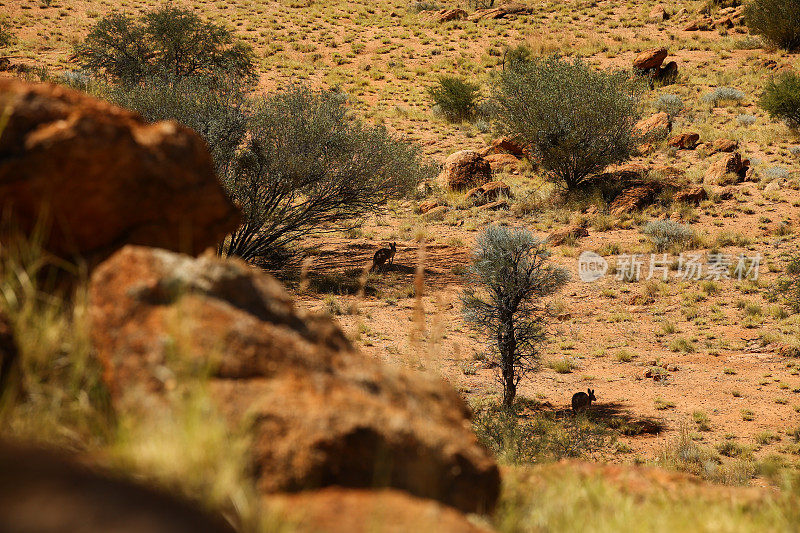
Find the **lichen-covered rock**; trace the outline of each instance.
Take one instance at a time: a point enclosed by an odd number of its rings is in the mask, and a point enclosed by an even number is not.
[[[481,154],[472,150],[463,150],[451,154],[446,160],[442,172],[439,177],[439,181],[443,187],[452,190],[467,190],[480,184],[490,181],[492,172],[489,164]]]

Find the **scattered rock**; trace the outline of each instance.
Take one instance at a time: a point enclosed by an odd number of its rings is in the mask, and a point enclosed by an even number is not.
[[[611,215],[618,216],[635,211],[649,204],[655,197],[659,193],[661,189],[656,183],[647,183],[625,189],[609,206],[609,211]]]
[[[735,189],[732,187],[727,187],[718,191],[717,194],[720,200],[729,200],[733,198],[735,194]]]
[[[491,202],[478,207],[479,210],[491,211],[498,210],[506,210],[510,209],[510,205],[507,200],[504,199],[492,202]]]
[[[510,187],[501,181],[493,181],[485,184],[479,187],[476,187],[467,192],[466,198],[472,200],[474,206],[481,206],[490,202],[494,202],[502,197],[509,198],[513,197]]]
[[[248,428],[252,437],[252,460],[259,490],[265,493],[292,492],[335,485],[354,488],[394,487],[469,512],[492,510],[500,492],[499,468],[471,431],[468,408],[455,390],[440,379],[397,366],[389,366],[356,350],[331,319],[298,311],[287,293],[274,278],[239,261],[223,260],[208,253],[197,259],[163,250],[127,246],[96,268],[90,279],[89,290],[92,343],[104,369],[104,379],[117,409],[146,409],[149,402],[165,401],[162,393],[193,368],[210,369],[209,390],[219,409],[235,427]]]
[[[707,170],[704,179],[706,182],[724,185],[725,177],[728,173],[737,176],[737,182],[743,181],[749,167],[749,160],[742,161],[740,154],[737,152],[724,154],[710,165]]]
[[[725,153],[733,152],[738,149],[738,142],[730,139],[719,138],[713,141],[711,145],[712,153],[719,152],[727,152]]]
[[[695,149],[699,142],[700,134],[691,132],[693,133],[684,133],[671,137],[668,141],[668,145],[678,149],[691,150]]]
[[[491,167],[487,161],[477,152],[472,150],[463,150],[451,154],[446,160],[442,172],[438,178],[443,187],[453,190],[467,190],[480,184],[491,181]]]
[[[28,445],[0,444],[0,523],[4,532],[69,533],[192,533],[197,532],[226,533],[235,531],[220,516],[212,515],[198,505],[144,486],[91,470],[74,458]]]
[[[634,129],[644,138],[657,138],[665,136],[671,131],[671,121],[669,115],[665,112],[660,112],[652,116],[641,120],[635,125]]]
[[[764,191],[764,192],[769,193],[776,192],[780,190],[782,184],[780,179],[775,179],[770,182],[765,186]]]
[[[675,194],[674,199],[675,202],[680,202],[697,205],[708,198],[706,190],[701,186],[697,186],[686,189],[680,191]]]
[[[283,495],[267,498],[267,506],[272,515],[297,526],[297,531],[313,531],[331,533],[369,533],[378,530],[384,533],[424,532],[459,533],[479,533],[488,531],[474,525],[455,510],[431,500],[420,499],[400,491],[388,489],[371,490],[327,488],[315,491],[306,491],[290,495]]]
[[[449,206],[444,205],[440,205],[428,211],[423,214],[424,219],[428,221],[439,221],[443,220],[445,216],[450,210]]]
[[[454,8],[456,9],[445,9],[435,12],[435,20],[440,23],[442,23],[454,20],[463,20],[467,18],[467,12],[462,9]]]
[[[491,154],[512,154],[518,158],[522,158],[524,154],[524,149],[514,140],[508,137],[504,136],[493,141],[491,145],[484,150],[481,155],[485,157]]]
[[[664,60],[666,59],[668,52],[666,48],[659,48],[655,49],[646,50],[638,54],[633,63],[633,68],[644,71],[660,67]]]
[[[504,170],[515,171],[518,169],[519,159],[511,154],[491,154],[484,157],[489,164],[493,172],[499,172]]]
[[[79,255],[99,260],[126,243],[156,246],[196,254],[217,243],[238,225],[238,212],[227,198],[215,175],[213,163],[203,140],[192,131],[171,121],[148,124],[139,115],[62,86],[51,84],[32,84],[16,79],[1,79],[0,84],[0,108],[8,108],[10,112],[0,143],[0,209],[11,212],[22,231],[29,233],[41,221],[45,208],[54,227],[43,245],[48,251],[61,256]]]
[[[663,6],[659,4],[653,7],[649,14],[648,18],[652,21],[658,22],[662,22],[668,19],[669,17]]]
[[[421,202],[419,205],[419,212],[424,214],[430,211],[435,208],[442,206],[437,199],[432,199]]]
[[[684,31],[709,31],[713,29],[714,23],[713,19],[708,16],[704,16],[694,20],[684,27]]]
[[[588,231],[583,225],[575,225],[562,228],[551,233],[547,239],[548,244],[552,246],[556,246],[564,244],[567,240],[575,241],[582,237],[585,237],[589,235]]]

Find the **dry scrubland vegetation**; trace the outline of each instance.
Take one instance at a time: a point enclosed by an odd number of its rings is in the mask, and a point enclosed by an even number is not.
[[[303,306],[335,316],[353,342],[375,358],[444,376],[473,406],[475,432],[505,467],[501,503],[493,516],[480,519],[502,531],[640,530],[739,531],[796,530],[800,444],[800,267],[795,257],[800,221],[800,140],[797,117],[780,106],[799,93],[796,78],[780,76],[800,70],[800,57],[736,25],[704,31],[683,30],[703,9],[713,15],[726,7],[703,2],[664,3],[669,19],[655,22],[649,15],[658,2],[571,1],[530,3],[530,13],[493,20],[439,22],[426,10],[455,7],[449,3],[311,1],[174,3],[228,27],[252,47],[256,81],[225,93],[231,100],[251,92],[267,98],[253,115],[260,134],[313,147],[284,117],[318,103],[309,92],[280,92],[299,82],[312,89],[335,88],[316,112],[334,122],[360,118],[342,130],[342,151],[300,160],[253,145],[246,166],[226,158],[236,144],[211,146],[221,176],[237,176],[228,186],[234,197],[256,179],[281,180],[280,196],[238,196],[253,224],[220,251],[261,261],[284,281]],[[21,350],[27,401],[0,413],[9,434],[54,442],[71,449],[100,451],[103,464],[155,481],[223,509],[246,530],[289,528],[261,512],[246,463],[247,436],[230,433],[211,405],[203,382],[178,385],[168,422],[133,416],[113,421],[90,353],[82,292],[69,306],[34,282],[42,257],[28,246],[4,253],[1,306],[13,318]],[[581,178],[552,180],[544,167],[524,158],[510,167],[492,169],[492,179],[507,183],[510,209],[493,211],[476,208],[463,191],[413,187],[455,150],[486,148],[497,137],[496,124],[514,125],[492,102],[505,83],[503,69],[515,60],[559,54],[594,71],[622,69],[627,80],[638,52],[666,46],[679,69],[674,83],[636,84],[634,114],[647,117],[662,111],[669,114],[672,134],[696,132],[704,145],[692,151],[670,146],[665,135],[647,140],[648,150],[624,139],[619,158],[643,165],[650,180],[669,179],[667,165],[707,192],[698,202],[675,202],[667,190],[640,209],[613,214],[603,192],[581,187]],[[538,239],[566,226],[588,230],[549,247],[551,263],[573,274],[560,290],[541,291],[530,305],[538,329],[533,334],[536,369],[517,385],[514,406],[504,409],[493,342],[462,313],[463,289],[475,286],[468,268],[477,239],[488,225],[526,228]],[[77,66],[70,56],[96,22],[115,9],[138,15],[159,6],[153,2],[29,1],[2,3],[3,20],[13,36],[6,50],[27,77],[60,80]],[[354,209],[282,226],[259,208],[271,201],[290,220],[297,181],[282,169],[322,161],[319,173]],[[762,255],[759,279],[681,280],[676,274],[680,252]],[[668,279],[616,280],[617,255],[669,253]],[[707,170],[720,156],[711,147],[717,139],[733,140],[753,171],[744,182],[728,172],[709,180]],[[576,258],[587,249],[611,259],[610,274],[595,283],[580,283]],[[136,107],[147,107],[149,96],[93,82],[84,88]],[[394,268],[366,274],[375,249],[393,240],[399,243]],[[347,153],[374,148],[383,155],[348,174],[334,172]],[[573,391],[595,389],[599,401],[584,415],[574,417],[568,407]],[[371,186],[354,195],[343,187],[354,173]],[[420,203],[428,199],[449,207],[420,214]],[[402,177],[390,183],[369,181],[371,172]],[[603,464],[550,465],[561,459],[583,459]],[[233,119],[228,140],[248,129]],[[334,224],[366,212],[351,228]],[[623,105],[615,107],[627,126],[634,125]],[[267,223],[272,241],[255,238]],[[695,474],[711,483],[698,485],[682,473]],[[630,465],[657,466],[665,470],[622,469]],[[66,81],[83,83],[86,78],[68,74]]]

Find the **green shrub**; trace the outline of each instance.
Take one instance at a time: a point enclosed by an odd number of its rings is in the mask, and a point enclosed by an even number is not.
[[[495,93],[497,119],[500,127],[526,145],[550,177],[570,190],[578,188],[588,176],[601,170],[608,165],[626,160],[631,156],[640,139],[633,129],[638,117],[638,96],[634,86],[623,73],[608,73],[595,70],[579,60],[572,61],[555,57],[522,59],[507,63],[499,77]]]
[[[244,214],[244,223],[220,248],[220,254],[258,262],[273,262],[281,260],[290,245],[310,234],[344,229],[359,224],[358,218],[377,209],[387,201],[413,190],[423,174],[430,170],[420,162],[418,149],[410,144],[396,139],[381,126],[367,126],[349,111],[345,95],[331,91],[315,91],[297,87],[255,103],[251,112],[245,142],[240,147],[227,175],[220,176],[224,185]]]
[[[475,112],[479,87],[456,77],[442,77],[437,85],[429,89],[429,94],[433,100],[436,109],[449,121],[458,122],[472,118]]]
[[[13,34],[6,20],[0,20],[0,49],[6,48],[12,44],[14,40]]]
[[[87,71],[107,76],[111,81],[128,85],[136,84],[155,77],[173,81],[188,77],[223,78],[241,80],[254,80],[256,75],[253,50],[247,44],[237,39],[231,31],[216,23],[204,21],[189,10],[166,5],[136,18],[116,12],[106,15],[95,24],[84,41],[76,45],[73,58]]]
[[[689,226],[667,220],[661,221],[649,221],[642,230],[642,233],[649,236],[655,247],[657,252],[662,253],[671,249],[680,251],[693,244],[697,241],[697,236],[694,230]]]
[[[800,0],[754,0],[745,8],[745,20],[747,25],[752,33],[763,36],[766,40],[780,47],[790,51],[800,49]]]
[[[760,102],[761,107],[767,111],[771,117],[785,120],[790,127],[795,128],[800,128],[800,74],[793,73],[785,73],[780,77],[777,80],[773,79],[768,82]]]

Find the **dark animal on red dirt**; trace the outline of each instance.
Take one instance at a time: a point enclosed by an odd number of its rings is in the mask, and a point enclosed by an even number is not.
[[[584,411],[586,409],[591,406],[591,402],[596,400],[593,389],[587,389],[587,392],[579,392],[574,394],[572,398],[572,408],[574,412]]]
[[[373,258],[373,263],[370,269],[371,272],[376,269],[380,270],[384,270],[387,264],[392,265],[396,250],[396,243],[392,242],[388,248],[382,248],[376,251]]]

